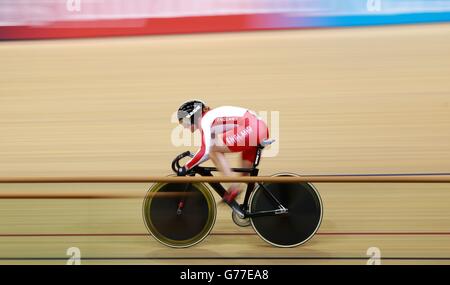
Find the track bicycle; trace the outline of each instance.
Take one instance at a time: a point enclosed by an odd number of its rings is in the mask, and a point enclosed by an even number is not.
[[[312,238],[319,228],[322,220],[323,212],[323,206],[319,193],[311,183],[247,183],[243,204],[233,201],[229,205],[232,210],[232,219],[236,225],[243,227],[251,225],[257,234],[265,241],[272,245],[279,247],[293,247],[303,244]],[[222,198],[226,192],[225,188],[219,183],[156,183],[148,191],[144,199],[143,208],[143,217],[147,228],[156,240],[167,246],[178,248],[193,246],[206,238],[213,228],[217,215],[216,200],[211,192],[211,188]],[[247,173],[251,176],[257,176],[259,171],[258,166],[263,146],[259,146],[255,160],[252,168],[232,168],[233,172]],[[191,170],[191,175],[211,176],[219,170],[214,167],[207,167],[197,166]],[[176,173],[180,166],[179,161],[186,157],[192,157],[191,152],[187,151],[177,156],[172,163],[172,170]],[[293,173],[279,173],[272,176],[299,176]]]

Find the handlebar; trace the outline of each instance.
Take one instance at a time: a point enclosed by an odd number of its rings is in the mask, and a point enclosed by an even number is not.
[[[192,155],[190,151],[185,151],[187,152],[184,152],[175,157],[175,158],[172,162],[171,166],[173,171],[176,173],[178,173],[178,169],[181,167],[179,163],[180,160],[188,156],[193,157],[193,153]]]

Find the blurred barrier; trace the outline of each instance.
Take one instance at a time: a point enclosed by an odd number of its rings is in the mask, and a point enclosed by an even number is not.
[[[267,176],[252,176],[221,177],[215,176],[210,177],[202,176],[189,177],[191,176],[179,177],[170,176],[162,177],[72,177],[56,177],[52,178],[36,177],[0,178],[0,183],[147,183],[151,182],[172,183],[192,183],[198,182],[217,183],[237,182],[246,183],[257,182],[290,183],[314,182],[323,183],[450,183],[450,175],[432,175],[426,176],[422,175],[400,176],[379,175],[377,176],[366,175],[338,176],[327,176],[305,176],[287,177],[279,176],[275,177]]]
[[[47,178],[28,177],[12,178],[0,178],[0,184],[23,183],[149,183],[153,182],[168,183],[184,183],[207,182],[211,183],[226,182],[243,182],[247,183],[256,182],[281,183],[303,183],[307,182],[330,183],[450,183],[450,175],[430,175],[392,176],[386,175],[382,176],[360,175],[354,176],[327,176],[271,177],[266,176],[248,177],[155,177],[69,177]],[[24,190],[19,191],[13,190],[0,191],[0,199],[129,199],[136,198],[140,199],[144,198],[145,193],[139,192],[133,192],[101,191],[97,190],[93,191],[46,191]],[[179,194],[175,192],[168,195],[176,195]]]
[[[341,26],[400,24],[450,21],[450,0],[331,0],[239,0],[235,1],[213,0],[60,0],[9,1],[0,1],[0,39],[31,39],[87,37],[186,33],[278,29],[334,27]]]

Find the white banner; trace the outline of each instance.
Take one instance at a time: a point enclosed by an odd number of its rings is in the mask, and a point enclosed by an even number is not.
[[[297,16],[301,15],[320,16],[369,14],[375,12],[383,14],[393,14],[450,11],[450,0],[0,0],[0,25],[4,26],[11,25],[42,25],[50,22],[110,19],[129,19],[177,17],[219,15],[288,13]]]
[[[30,24],[37,25],[48,22],[111,19],[155,18],[197,16],[247,14],[297,12],[308,12],[313,6],[317,6],[317,0],[0,0],[0,25],[26,25]]]

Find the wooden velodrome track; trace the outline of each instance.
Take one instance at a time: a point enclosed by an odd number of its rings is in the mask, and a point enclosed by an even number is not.
[[[204,99],[212,107],[226,104],[245,106],[257,111],[279,111],[279,122],[269,123],[273,136],[278,138],[278,155],[264,158],[260,166],[263,175],[284,171],[306,174],[450,173],[450,25],[409,26],[177,36],[0,43],[0,177],[34,176],[43,177],[76,176],[126,176],[165,175],[170,173],[169,164],[173,157],[188,148],[172,144],[171,134],[175,126],[170,116],[181,102],[192,97]],[[195,247],[179,250],[164,247],[148,236],[141,215],[141,199],[0,199],[0,264],[46,263],[66,264],[68,247],[80,247],[82,264],[114,263],[177,264],[366,264],[368,247],[379,247],[383,264],[450,264],[450,184],[318,184],[325,208],[324,219],[318,235],[305,245],[296,248],[282,249],[270,246],[256,236],[251,228],[239,228],[232,223],[229,209],[219,205],[218,220],[211,236]],[[0,191],[64,191],[145,193],[150,184],[2,184]]]

